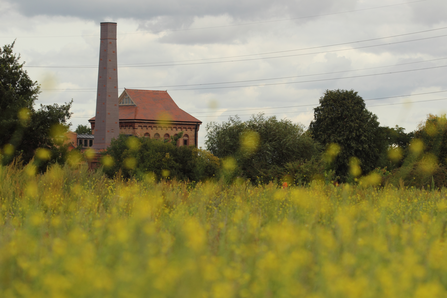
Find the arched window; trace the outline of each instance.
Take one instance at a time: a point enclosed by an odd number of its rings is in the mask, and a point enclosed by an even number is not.
[[[167,132],[164,136],[164,140],[165,140],[169,141],[170,137],[170,136]]]
[[[183,144],[184,146],[188,146],[189,144],[189,137],[186,133],[183,137]]]
[[[144,137],[149,138],[150,138],[150,134],[149,133],[145,133],[144,136]]]
[[[158,139],[156,140],[160,139],[160,136],[157,132],[154,136],[154,139]]]

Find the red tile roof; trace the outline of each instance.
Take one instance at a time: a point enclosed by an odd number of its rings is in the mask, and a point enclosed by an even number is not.
[[[202,123],[201,121],[179,108],[170,96],[167,91],[142,90],[130,89],[125,89],[124,91],[132,100],[137,105],[119,105],[119,120],[160,120],[160,116],[164,114],[168,114],[169,120],[172,121]],[[95,120],[95,116],[89,120],[90,121]]]

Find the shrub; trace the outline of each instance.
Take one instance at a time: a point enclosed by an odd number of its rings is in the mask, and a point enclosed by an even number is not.
[[[165,142],[158,140],[143,138],[131,137],[120,135],[118,139],[114,139],[108,149],[102,153],[103,157],[107,156],[111,157],[111,164],[103,163],[105,172],[110,178],[119,173],[125,178],[135,177],[141,177],[148,173],[153,173],[157,180],[164,179],[173,179],[189,181],[200,181],[215,177],[219,174],[220,163],[219,159],[207,151],[190,146],[177,147],[170,142]]]

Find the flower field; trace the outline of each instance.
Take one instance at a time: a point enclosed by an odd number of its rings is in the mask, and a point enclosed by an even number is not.
[[[109,180],[101,173],[88,172],[86,168],[77,168],[55,166],[40,176],[30,164],[22,170],[14,165],[0,168],[0,297],[252,297],[447,297],[447,250],[445,242],[447,225],[447,193],[446,189],[435,191],[389,187],[379,188],[344,185],[337,187],[315,183],[305,188],[291,187],[283,189],[273,184],[256,187],[244,182],[238,182],[231,186],[217,182],[201,183],[194,186],[178,182],[155,183],[150,174],[142,181]]]

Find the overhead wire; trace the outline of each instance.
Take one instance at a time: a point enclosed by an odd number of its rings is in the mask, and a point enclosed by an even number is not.
[[[382,100],[386,99],[390,99],[408,97],[424,95],[443,93],[447,92],[447,88],[446,90],[427,92],[420,93],[406,94],[394,96],[381,97],[365,99],[365,102]],[[259,108],[249,108],[243,109],[231,110],[231,112],[241,111],[254,110],[263,109],[261,110],[282,109],[297,108],[304,107],[315,106],[315,104],[302,104],[300,105],[294,105],[277,107]],[[203,112],[201,112],[195,111],[194,114],[198,114],[209,113],[209,111]]]
[[[416,34],[424,33],[446,29],[446,27],[427,30],[379,38],[342,43],[308,48],[287,50],[263,53],[251,54],[213,58],[190,60],[183,60],[183,63],[177,63],[180,61],[168,62],[158,62],[146,64],[126,64],[118,66],[121,67],[148,67],[208,64],[235,62],[270,59],[292,57],[306,55],[314,55],[323,53],[344,51],[397,44],[446,37],[447,34],[403,41],[399,41],[375,45],[370,45],[352,48],[331,50],[323,52],[305,53],[289,55],[266,57],[261,57],[249,59],[243,59],[227,61],[213,61],[219,59],[232,59],[236,58],[258,56],[300,51],[344,45],[405,36]],[[255,87],[301,83],[343,79],[349,79],[382,75],[386,75],[400,73],[441,68],[447,67],[447,65],[438,66],[415,69],[396,71],[383,73],[362,75],[338,78],[329,78],[306,81],[273,83],[260,85],[230,86],[190,89],[172,89],[175,90],[192,90],[236,88]],[[239,81],[210,83],[166,86],[168,87],[199,86],[207,85],[230,84],[283,79],[289,79],[295,77],[312,76],[325,75],[323,74],[308,74],[310,75],[295,76],[275,78]],[[88,66],[73,67],[69,66],[26,66],[24,67],[47,68],[97,68],[97,66],[92,67]],[[379,8],[426,1],[428,0],[421,0],[405,3],[388,5],[368,9],[375,9]],[[360,9],[351,11],[326,14],[323,15],[329,15],[353,12],[356,11],[369,10],[367,9]],[[360,70],[348,70],[342,71],[326,73],[326,75],[354,71]],[[414,101],[413,103],[434,101],[447,99],[446,97],[441,99],[437,99],[421,101]],[[400,64],[402,65],[429,62],[427,61],[419,61]],[[401,104],[405,103],[390,103],[392,104],[376,105],[370,107],[374,107]],[[428,61],[440,60],[445,58],[436,58]],[[366,68],[361,70],[373,69],[381,67]],[[196,30],[202,28],[191,28],[191,30]],[[274,20],[264,22],[274,22]],[[282,108],[291,108],[289,107],[279,107]],[[278,109],[276,108],[266,108],[269,109]],[[215,117],[213,116],[203,116],[206,117]],[[322,15],[308,17],[317,17]],[[437,91],[441,93],[446,91]],[[164,65],[159,63],[166,63]]]
[[[443,30],[447,29],[447,25],[443,27],[435,28],[424,30],[418,31],[387,36],[360,40],[351,41],[319,46],[315,46],[303,48],[275,51],[250,54],[228,56],[213,58],[191,59],[187,60],[171,61],[157,62],[149,63],[127,64],[123,64],[123,66],[130,67],[134,65],[147,64],[180,63],[184,62],[205,61],[221,59],[229,59],[254,56],[267,55],[282,53],[300,51],[310,50],[337,46],[346,45],[365,42],[375,41],[385,39],[400,37],[431,32]]]
[[[309,74],[290,76],[257,79],[232,81],[216,82],[205,83],[187,84],[165,85],[137,87],[135,86],[129,87],[126,89],[154,89],[182,87],[202,86],[213,85],[233,84],[250,82],[269,81],[288,79],[295,78],[316,76],[336,74],[345,73],[375,69],[394,67],[424,63],[443,60],[447,59],[447,57],[442,57],[426,60],[401,63],[390,65],[379,66],[362,68],[357,69],[336,71],[332,72],[328,72]],[[91,92],[95,92],[97,88],[91,88],[83,89],[79,88],[75,89],[49,88],[43,88],[40,90],[49,91],[58,91]]]
[[[241,62],[258,60],[262,60],[293,57],[313,55],[336,52],[347,51],[398,44],[447,37],[447,34],[440,35],[420,38],[408,40],[391,42],[386,43],[348,48],[306,53],[299,53],[286,55],[272,56],[265,56],[279,53],[292,52],[331,47],[343,45],[353,44],[379,40],[424,33],[447,29],[447,26],[433,29],[402,34],[394,35],[371,39],[360,40],[334,44],[304,48],[261,53],[242,55],[203,59],[183,60],[168,62],[159,62],[130,64],[121,64],[117,67],[124,68],[133,68],[156,67],[177,66],[210,64],[227,63]],[[73,69],[82,68],[97,68],[97,65],[24,65],[28,68],[69,68]],[[230,59],[244,57],[252,57],[254,56],[263,56],[263,57],[229,60],[223,60],[219,61],[218,59]]]
[[[389,75],[401,73],[405,73],[419,71],[444,68],[447,67],[447,65],[440,65],[442,66],[437,66],[406,70],[396,71],[392,71],[380,73],[370,74],[351,76],[331,78],[317,79],[311,80],[297,81],[274,83],[268,83],[253,85],[248,85],[226,86],[207,87],[199,88],[185,88],[171,89],[171,91],[194,91],[207,90],[230,89],[242,88],[255,87],[260,87],[280,85],[300,84],[307,83],[312,83],[328,81],[341,80],[362,78],[376,76],[385,75]]]
[[[447,97],[443,98],[427,100],[413,101],[406,103],[405,102],[401,103],[394,103],[384,104],[378,105],[368,106],[368,108],[382,107],[385,106],[402,105],[406,105],[416,103],[420,103],[438,101],[447,100]],[[209,115],[199,116],[202,118],[217,118],[222,117],[241,116],[249,116],[253,115],[253,113],[249,114],[236,114],[232,113],[232,114]],[[269,115],[275,115],[278,113],[264,113],[262,114]],[[288,114],[295,114],[298,112],[293,112],[289,111]],[[263,109],[253,109],[258,111]],[[319,104],[316,104],[312,106],[316,106]]]
[[[225,116],[229,116],[236,115],[235,112],[256,111],[273,110],[297,108],[303,108],[314,107],[318,105],[318,103],[314,103],[310,104],[306,104],[275,107],[251,108],[247,108],[226,110],[222,113],[230,112],[231,113],[217,115],[218,117]],[[443,93],[447,92],[447,88],[446,90],[433,91],[429,92],[424,92],[409,94],[396,95],[392,96],[380,97],[364,99],[365,102],[372,102],[380,100],[389,99],[402,98],[433,94]],[[442,98],[438,99],[424,100],[417,101],[413,101],[406,103],[392,103],[376,105],[368,106],[369,108],[393,105],[399,105],[435,101],[446,100],[447,98]],[[211,111],[200,112],[200,111],[191,112],[191,113],[198,114],[210,114]],[[199,117],[216,117],[216,115],[203,115]],[[94,116],[89,116],[87,117],[71,117],[74,118],[90,118]],[[240,116],[245,115],[252,115],[250,114],[240,114]]]

